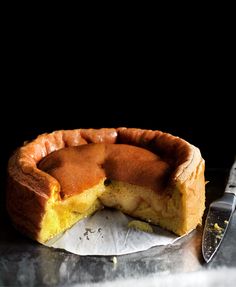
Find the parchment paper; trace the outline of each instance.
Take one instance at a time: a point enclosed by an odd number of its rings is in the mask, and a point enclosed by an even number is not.
[[[146,250],[154,246],[171,244],[181,238],[163,229],[153,225],[152,225],[154,233],[149,233],[138,230],[132,228],[128,228],[128,223],[134,219],[116,210],[105,209],[97,212],[93,215],[80,221],[62,234],[48,241],[45,245],[51,247],[63,249],[78,255],[121,255]]]

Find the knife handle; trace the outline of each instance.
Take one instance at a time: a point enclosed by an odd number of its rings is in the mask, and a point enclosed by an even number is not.
[[[227,184],[226,186],[225,193],[233,193],[236,197],[236,161],[235,161],[230,171],[229,179]]]

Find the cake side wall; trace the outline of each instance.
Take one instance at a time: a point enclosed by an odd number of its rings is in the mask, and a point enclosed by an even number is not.
[[[183,234],[187,233],[194,229],[202,223],[202,218],[205,208],[205,176],[204,178],[205,163],[203,159],[202,159],[199,164],[195,170],[184,183],[180,184],[179,188],[183,194],[183,213],[184,221],[181,232]]]
[[[6,204],[8,213],[16,229],[20,231],[24,234],[32,238],[33,239],[37,240],[38,235],[40,230],[40,224],[44,214],[47,199],[39,195],[32,190],[28,187],[23,185],[23,184],[18,182],[9,176],[7,186],[7,191]]]

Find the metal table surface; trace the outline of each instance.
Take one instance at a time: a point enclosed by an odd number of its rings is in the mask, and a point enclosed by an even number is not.
[[[219,251],[212,261],[208,265],[204,263],[201,253],[201,245],[202,227],[199,227],[188,235],[169,246],[154,247],[146,251],[136,253],[129,255],[117,256],[117,265],[112,262],[111,257],[95,256],[80,256],[69,253],[65,251],[48,248],[37,243],[23,236],[14,230],[6,216],[1,216],[0,251],[0,286],[71,286],[83,283],[104,282],[125,278],[145,278],[145,276],[155,276],[155,282],[158,282],[158,277],[170,274],[185,274],[202,270],[209,271],[213,269],[222,267],[229,268],[236,268],[236,214],[235,212],[225,238]],[[207,205],[214,199],[220,196],[224,189],[227,174],[226,170],[212,169],[206,173],[206,180],[211,181],[207,186]]]

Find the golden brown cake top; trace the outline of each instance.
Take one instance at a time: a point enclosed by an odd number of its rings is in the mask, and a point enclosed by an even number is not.
[[[168,163],[160,158],[159,156],[146,149],[126,144],[87,144],[76,147],[70,147],[58,150],[52,153],[46,157],[39,163],[38,168],[48,173],[58,180],[61,186],[61,191],[62,197],[81,192],[97,184],[105,177],[111,180],[115,180],[137,185],[148,187],[160,193],[167,185],[171,169]]]
[[[43,198],[51,197],[52,187],[57,187],[57,190],[60,190],[60,184],[55,178],[42,170],[38,169],[37,164],[45,157],[54,151],[67,147],[79,146],[90,143],[125,144],[141,147],[151,151],[154,153],[170,166],[172,172],[170,180],[184,182],[193,171],[196,166],[201,160],[201,156],[199,150],[195,147],[187,142],[179,138],[163,132],[157,131],[128,128],[120,128],[114,129],[88,129],[66,130],[58,131],[48,134],[41,135],[36,139],[26,144],[15,152],[9,161],[8,170],[9,174],[18,182],[27,186]]]

